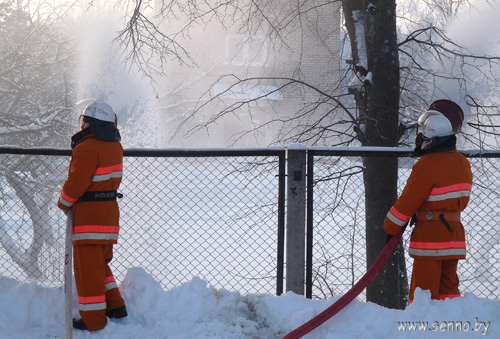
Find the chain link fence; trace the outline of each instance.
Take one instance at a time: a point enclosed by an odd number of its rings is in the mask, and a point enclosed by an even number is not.
[[[117,280],[122,281],[128,269],[135,266],[144,267],[166,290],[199,276],[213,286],[248,293],[280,294],[283,289],[283,273],[285,190],[285,151],[280,148],[259,150],[209,151],[125,151],[124,176],[120,190],[124,196],[119,202],[121,214],[121,234],[111,265]],[[63,282],[65,215],[56,206],[62,184],[66,178],[71,151],[62,150],[30,150],[0,149],[0,275],[15,278],[23,282],[34,279],[47,286],[61,286]],[[314,218],[313,297],[324,298],[345,294],[366,271],[363,168],[360,156],[323,156],[314,156]],[[472,292],[479,297],[500,299],[498,284],[500,277],[500,209],[499,176],[500,154],[489,157],[470,157],[474,178],[471,200],[462,217],[467,236],[468,259],[459,263],[459,274],[462,292]],[[404,186],[416,158],[402,156],[399,161],[399,193]],[[411,273],[412,261],[407,255],[407,270]],[[406,232],[404,241],[407,248],[410,231]]]
[[[144,267],[166,290],[199,276],[213,286],[248,293],[281,293],[283,259],[277,256],[283,252],[283,215],[277,208],[284,205],[284,175],[279,175],[284,163],[284,149],[255,151],[126,151],[124,159],[124,175],[120,191],[124,197],[119,201],[121,232],[111,265],[117,281],[122,281],[128,269],[135,266]],[[1,171],[0,230],[0,275],[13,277],[21,281],[35,279],[48,286],[60,286],[63,282],[64,235],[66,216],[57,207],[57,201],[68,170],[70,151],[51,152],[39,150],[39,154],[0,154]]]
[[[363,180],[363,166],[361,156],[355,156],[352,151],[340,156],[314,156],[314,196],[314,207],[313,220],[314,228],[312,280],[312,295],[316,298],[326,298],[345,294],[366,272],[365,203]],[[500,291],[497,286],[500,276],[500,155],[491,153],[481,156],[477,155],[468,155],[473,174],[473,188],[469,204],[462,214],[462,222],[466,230],[467,259],[459,261],[458,271],[461,293],[470,292],[479,297],[494,299],[500,299]],[[399,158],[398,196],[404,187],[413,166],[418,158],[404,156]],[[411,277],[413,259],[408,256],[408,247],[411,230],[406,230],[403,239],[408,277]],[[361,299],[365,299],[366,295],[361,295]]]

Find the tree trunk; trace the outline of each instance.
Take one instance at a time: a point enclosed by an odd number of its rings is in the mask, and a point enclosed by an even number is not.
[[[399,61],[396,28],[396,0],[381,0],[374,3],[364,0],[344,0],[343,5],[347,27],[351,40],[353,63],[365,67],[371,75],[366,78],[363,94],[354,93],[359,113],[358,120],[366,127],[359,139],[364,146],[381,146],[396,147],[398,143],[399,79]],[[381,227],[387,213],[397,199],[398,158],[365,157],[363,161],[364,165],[364,175],[366,214],[366,246],[367,268],[371,266],[385,245],[385,233]],[[408,286],[404,254],[404,250],[400,244],[392,257],[374,281],[367,287],[367,300],[386,307],[402,309],[406,306],[408,297]],[[364,35],[364,42],[355,40]]]
[[[53,245],[55,240],[49,217],[48,208],[50,201],[50,197],[48,193],[44,195],[43,187],[35,185],[30,189],[27,187],[28,183],[24,182],[15,174],[6,177],[8,182],[26,207],[33,225],[33,237],[29,248],[25,251],[15,245],[6,232],[2,237],[2,242],[4,246],[8,246],[7,251],[12,258],[25,272],[29,279],[38,279],[44,276],[39,260],[40,253],[44,244]],[[41,200],[39,205],[35,202],[37,194]]]
[[[372,81],[367,94],[366,128],[365,145],[370,146],[383,146],[396,147],[398,143],[398,123],[400,80],[399,75],[399,61],[396,28],[396,0],[381,0],[376,2],[376,6],[366,1],[367,6],[365,12],[365,36],[367,51],[368,71],[372,73]],[[372,264],[385,245],[385,233],[381,227],[387,213],[397,199],[398,158],[365,157],[364,162],[365,168],[364,172],[366,215],[367,267]],[[370,285],[367,290],[367,300],[386,307],[404,309],[407,302],[408,286],[404,254],[404,250],[400,244],[384,269]]]

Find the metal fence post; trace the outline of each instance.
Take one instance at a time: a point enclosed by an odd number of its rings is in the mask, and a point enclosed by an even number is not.
[[[286,290],[300,295],[304,295],[305,273],[305,234],[306,186],[306,149],[304,145],[298,144],[293,144],[288,147],[287,192],[287,215],[286,238]]]
[[[313,234],[314,230],[313,223],[313,217],[314,207],[313,203],[314,199],[314,153],[310,148],[307,153],[307,169],[306,198],[307,201],[306,212],[306,269],[305,294],[306,298],[312,299],[313,271]]]
[[[277,279],[276,294],[280,296],[283,292],[284,274],[284,263],[285,225],[285,221],[286,183],[286,153],[284,149],[283,151],[279,156],[279,169],[278,200],[278,222],[277,263]]]

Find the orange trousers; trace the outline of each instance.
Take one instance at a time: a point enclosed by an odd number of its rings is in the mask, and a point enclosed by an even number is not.
[[[94,331],[99,330],[105,327],[107,323],[107,312],[125,305],[108,264],[112,260],[113,244],[107,244],[105,245],[74,245],[74,267],[76,287],[78,292],[79,312],[83,320],[89,331]]]
[[[430,290],[431,294],[431,299],[437,299],[442,300],[449,298],[460,297],[459,282],[457,271],[458,259],[444,260],[424,260],[414,259],[409,295],[409,304],[413,302],[415,289],[418,287],[424,290]]]

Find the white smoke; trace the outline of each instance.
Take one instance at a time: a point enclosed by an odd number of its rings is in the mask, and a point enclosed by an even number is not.
[[[473,8],[464,7],[455,18],[448,25],[446,31],[447,36],[462,49],[448,44],[445,46],[461,53],[478,56],[498,57],[500,53],[500,38],[498,34],[500,27],[500,4],[487,1],[477,1]],[[484,100],[485,105],[492,101],[496,101],[499,92],[498,81],[500,74],[500,63],[484,58],[455,57],[435,67],[442,67],[442,72],[448,79],[443,78],[436,82],[436,88],[434,94],[434,99],[448,98],[460,104],[467,115],[464,83],[450,78],[454,76],[467,78],[467,93]]]
[[[484,1],[476,1],[473,8],[463,8],[456,18],[449,24],[448,29],[449,35],[452,39],[468,49],[472,52],[478,54],[486,53],[487,54],[498,54],[500,51],[498,43],[500,39],[498,32],[500,29],[500,4],[496,2]]]
[[[161,148],[165,146],[161,120],[156,105],[156,98],[150,82],[137,70],[127,65],[123,59],[123,51],[115,40],[118,30],[124,25],[119,25],[117,15],[100,13],[94,15],[86,11],[77,20],[76,26],[78,57],[78,67],[76,71],[77,91],[78,99],[89,98],[94,98],[105,101],[111,105],[117,114],[124,147],[138,147]]]

